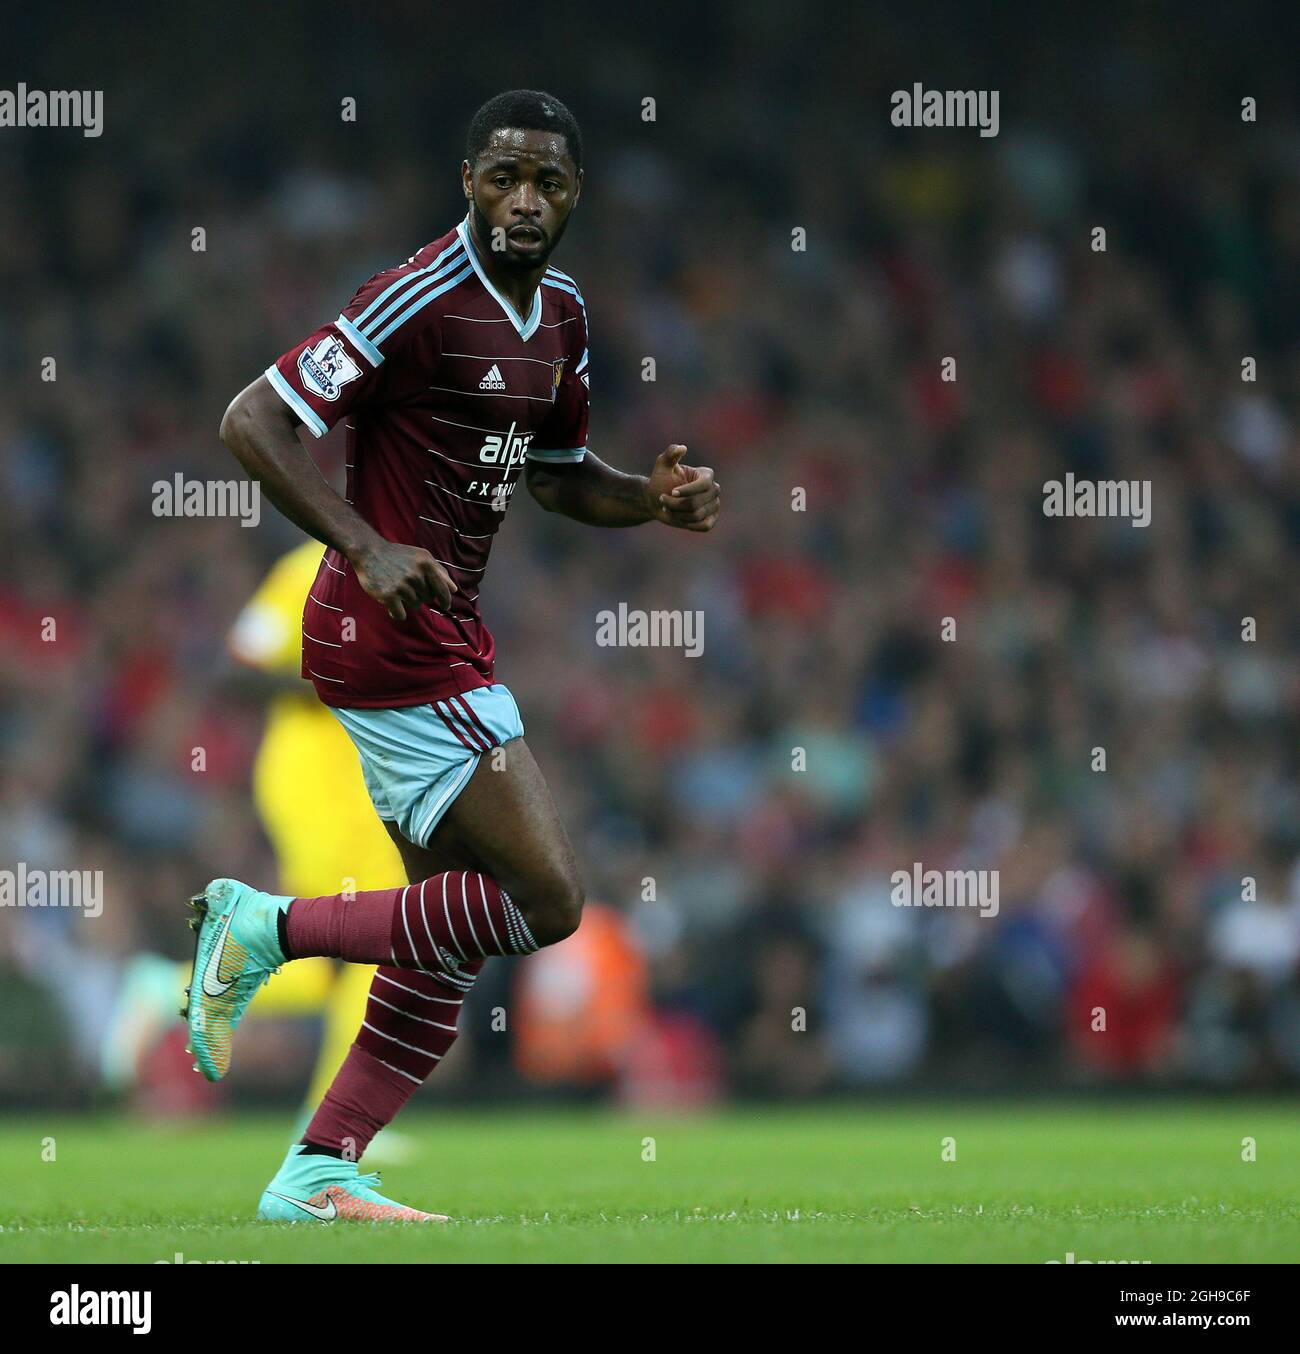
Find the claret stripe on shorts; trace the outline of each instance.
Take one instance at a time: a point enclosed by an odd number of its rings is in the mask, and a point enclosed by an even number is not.
[[[484,725],[467,701],[460,695],[454,695],[448,699],[431,702],[431,707],[463,745],[475,752],[482,752],[500,745],[499,740]]]
[[[489,747],[499,746],[499,741],[486,727],[463,695],[457,694],[449,698],[449,705],[453,701],[487,742]]]

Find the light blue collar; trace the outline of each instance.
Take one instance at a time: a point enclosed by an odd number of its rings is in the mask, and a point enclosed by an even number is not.
[[[467,216],[457,227],[457,232],[465,247],[468,258],[478,278],[484,287],[495,300],[523,340],[527,341],[540,326],[542,311],[542,300],[540,284],[535,293],[533,304],[527,319],[522,318],[517,310],[493,285],[483,267],[474,244]]]

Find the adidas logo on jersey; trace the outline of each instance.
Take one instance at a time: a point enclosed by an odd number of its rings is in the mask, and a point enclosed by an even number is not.
[[[494,363],[479,383],[479,389],[490,391],[505,391],[506,385],[497,365]]]

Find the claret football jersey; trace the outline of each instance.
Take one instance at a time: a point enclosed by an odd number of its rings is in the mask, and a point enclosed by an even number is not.
[[[388,541],[423,547],[441,562],[458,588],[448,611],[422,605],[400,623],[363,591],[347,559],[327,549],[303,612],[303,670],[325,703],[343,708],[416,705],[493,683],[494,641],[479,613],[478,597],[492,545],[523,473],[525,461],[578,462],[585,456],[588,415],[588,337],[584,302],[572,278],[549,267],[525,317],[490,283],[465,222],[397,267],[379,273],[363,285],[343,312],[267,368],[266,377],[302,423],[319,437],[341,420],[346,424],[346,499]]]

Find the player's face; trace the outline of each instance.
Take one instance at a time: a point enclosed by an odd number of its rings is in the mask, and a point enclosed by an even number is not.
[[[464,190],[470,205],[477,237],[493,251],[493,256],[522,269],[543,268],[564,233],[569,216],[581,193],[582,175],[569,155],[564,135],[537,130],[501,129],[494,132],[474,167],[464,161],[462,168]]]

